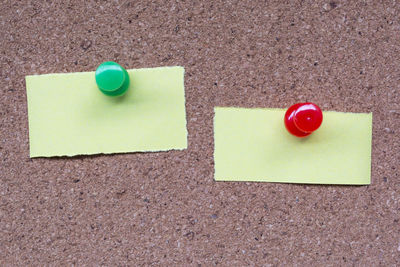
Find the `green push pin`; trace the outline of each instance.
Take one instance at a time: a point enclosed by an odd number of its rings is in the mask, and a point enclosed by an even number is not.
[[[111,96],[118,96],[122,95],[126,92],[129,87],[129,76],[126,70],[122,66],[115,62],[108,61],[99,65],[95,73],[95,77],[97,85],[100,91],[106,95]]]

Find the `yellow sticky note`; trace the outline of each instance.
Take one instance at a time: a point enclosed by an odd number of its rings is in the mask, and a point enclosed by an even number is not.
[[[130,77],[130,87],[125,95],[121,97],[111,97],[103,95],[97,87],[94,72],[38,75],[26,77],[28,104],[30,150],[30,157],[71,156],[81,154],[114,153],[144,151],[162,151],[187,148],[187,137],[184,90],[184,67],[162,67],[160,68],[136,69],[128,70]]]
[[[214,152],[215,168],[215,181],[246,181],[269,182],[330,184],[352,184],[357,185],[370,184],[371,149],[372,129],[372,113],[346,113],[327,111],[323,111],[324,119],[320,128],[308,137],[300,138],[293,136],[287,132],[283,122],[285,110],[281,109],[256,109],[215,107],[214,128],[215,148]]]

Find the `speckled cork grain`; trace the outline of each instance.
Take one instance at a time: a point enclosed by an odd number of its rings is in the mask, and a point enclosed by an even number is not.
[[[400,4],[393,1],[295,1],[291,3],[251,1],[230,2],[222,1],[205,1],[180,3],[157,1],[3,1],[0,7],[0,53],[1,57],[0,86],[0,265],[11,266],[66,265],[199,266],[400,266],[400,139],[400,88],[398,82],[400,75]],[[29,159],[28,124],[24,76],[35,74],[84,71],[93,71],[102,61],[115,60],[127,68],[185,66],[185,88],[188,134],[188,149],[183,151],[90,156],[70,158]],[[213,107],[221,106],[284,108],[301,101],[311,101],[319,104],[322,109],[349,112],[373,112],[372,177],[370,186],[331,186],[219,182],[213,181]]]

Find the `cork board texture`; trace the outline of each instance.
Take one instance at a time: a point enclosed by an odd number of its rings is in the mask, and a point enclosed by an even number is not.
[[[0,91],[0,266],[74,265],[139,266],[335,266],[400,266],[400,84],[400,3],[393,1],[249,1],[59,1],[5,1],[0,4]],[[102,61],[114,60],[129,69],[168,66],[184,66],[188,140],[188,149],[182,151],[29,159],[29,149],[25,75],[93,71]],[[294,102],[310,101],[320,104],[322,109],[346,112],[373,112],[372,171],[371,186],[332,186],[254,183],[215,182],[213,178],[213,107],[218,106],[285,108]]]

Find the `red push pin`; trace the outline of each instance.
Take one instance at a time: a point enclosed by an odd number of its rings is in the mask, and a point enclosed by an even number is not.
[[[322,123],[323,119],[322,111],[316,104],[312,103],[300,103],[292,105],[286,112],[284,119],[285,125],[287,130],[293,135],[299,137],[306,137],[319,128]]]

